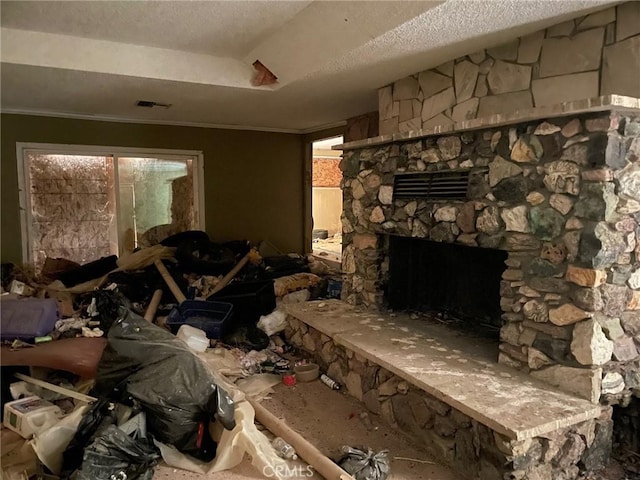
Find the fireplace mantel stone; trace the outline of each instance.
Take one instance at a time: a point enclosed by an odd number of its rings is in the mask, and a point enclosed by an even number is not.
[[[379,146],[391,143],[409,141],[434,136],[515,124],[544,119],[556,118],[595,112],[613,111],[624,112],[640,112],[640,99],[621,95],[605,95],[593,98],[566,102],[551,106],[536,107],[522,110],[517,110],[511,113],[503,113],[426,129],[395,133],[390,135],[384,135],[346,143],[332,147],[336,150],[354,150]]]

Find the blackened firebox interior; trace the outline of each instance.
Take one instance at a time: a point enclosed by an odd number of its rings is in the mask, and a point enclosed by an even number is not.
[[[396,310],[407,310],[424,312],[447,317],[456,326],[497,337],[501,326],[500,285],[502,274],[505,269],[506,251],[435,242],[421,239],[390,236],[389,242],[390,264],[390,275],[387,290],[387,297],[390,307]]]

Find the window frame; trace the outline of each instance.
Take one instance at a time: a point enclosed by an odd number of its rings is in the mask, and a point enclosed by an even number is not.
[[[204,156],[202,150],[192,150],[127,147],[63,144],[22,142],[16,142],[16,149],[18,184],[20,230],[22,250],[22,259],[25,264],[31,264],[33,260],[30,244],[33,236],[32,229],[30,183],[28,164],[25,160],[27,153],[32,152],[44,154],[101,156],[113,156],[115,178],[118,178],[118,157],[155,158],[160,158],[164,160],[184,160],[187,156],[193,160],[194,204],[194,218],[196,222],[196,229],[205,230],[204,165]],[[120,216],[118,199],[116,201],[116,223]],[[116,180],[115,188],[116,198],[118,197],[119,184]],[[116,225],[118,231],[120,226]]]

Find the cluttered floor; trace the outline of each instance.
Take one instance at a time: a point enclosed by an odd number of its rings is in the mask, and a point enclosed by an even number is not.
[[[281,305],[340,295],[340,274],[316,258],[275,253],[269,244],[253,248],[245,242],[212,243],[204,232],[185,232],[121,258],[106,257],[80,265],[65,259],[47,259],[37,272],[31,267],[2,264],[2,385],[3,389],[2,472],[8,480],[40,479],[117,480],[176,478],[354,478],[358,480],[383,480],[387,478],[447,480],[457,478],[389,427],[380,423],[304,355],[288,345],[282,333],[287,321]]]
[[[376,416],[367,414],[366,409],[355,399],[338,391],[331,390],[318,381],[306,383],[300,383],[292,387],[281,385],[274,387],[274,392],[262,403],[268,409],[320,449],[331,457],[340,458],[340,448],[344,445],[357,445],[365,443],[369,447],[376,451],[388,449],[391,467],[388,479],[405,480],[454,480],[458,478],[452,471],[434,462],[409,440],[379,421]],[[160,465],[153,480],[177,480],[189,478],[210,478],[236,480],[265,478],[246,461],[231,470],[210,476],[201,476]],[[312,478],[323,478],[315,474]]]
[[[245,242],[213,243],[204,232],[183,232],[121,258],[107,257],[81,265],[64,259],[49,259],[36,271],[30,267],[2,264],[1,324],[2,404],[2,478],[9,480],[44,479],[111,480],[213,478],[224,480],[299,477],[338,480],[454,480],[460,476],[438,464],[401,432],[383,423],[323,372],[305,353],[290,346],[282,333],[288,322],[282,305],[339,297],[341,286],[340,274],[315,256],[285,255],[266,243],[254,248]],[[616,464],[590,480],[616,480],[631,478]]]
[[[341,262],[342,250],[342,239],[341,234],[338,234],[324,238],[314,238],[312,246],[314,254],[320,258],[335,262]]]

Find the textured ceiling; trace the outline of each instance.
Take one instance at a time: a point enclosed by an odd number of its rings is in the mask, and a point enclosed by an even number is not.
[[[395,80],[454,58],[592,11],[614,2],[606,0],[504,0],[486,1],[450,0],[446,1],[242,2],[2,2],[2,110],[14,112],[69,115],[164,123],[215,125],[295,131],[316,129],[377,108],[376,89]],[[251,83],[253,72],[250,65],[257,57],[280,78],[276,87],[254,87]],[[170,109],[141,109],[134,105],[139,98],[172,104]]]
[[[1,26],[12,28],[52,33],[171,49],[213,55],[236,57],[245,55],[265,37],[303,10],[312,1],[160,1],[137,0],[125,1],[2,1]]]

